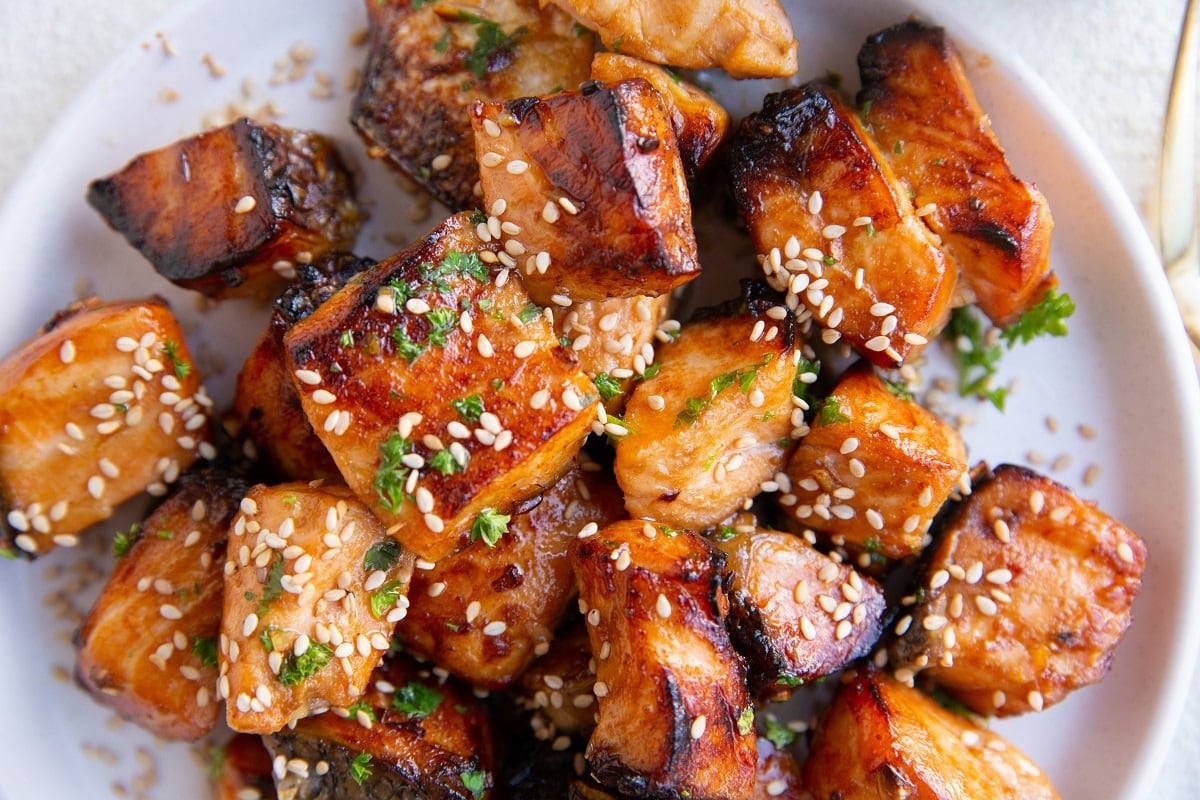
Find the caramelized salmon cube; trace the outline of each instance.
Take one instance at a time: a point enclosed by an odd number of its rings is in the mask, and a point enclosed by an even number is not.
[[[730,602],[729,625],[734,642],[750,664],[751,689],[769,699],[783,699],[791,693],[792,687],[830,675],[870,650],[881,633],[885,602],[882,588],[872,579],[860,576],[851,566],[836,562],[793,534],[766,530],[717,537],[717,546],[728,556],[725,580]]]
[[[793,323],[781,296],[760,283],[746,282],[744,296],[684,326],[675,341],[662,345],[655,360],[656,374],[637,383],[628,402],[623,420],[610,420],[606,429],[617,438],[614,469],[631,515],[658,520],[677,527],[704,529],[722,522],[760,492],[762,484],[782,469],[794,426],[793,411],[802,424],[804,415],[795,406],[793,392],[801,357]]]
[[[213,783],[213,795],[215,800],[246,800],[251,797],[260,800],[276,800],[276,795],[272,759],[260,736],[249,734],[237,734],[228,741],[220,752],[218,767],[219,771]]]
[[[727,601],[721,585],[721,554],[695,533],[643,520],[619,521],[575,543],[570,551],[597,671],[593,691],[599,703],[597,722],[585,752],[593,775],[605,786],[636,796],[744,799],[751,794],[755,775],[754,710],[746,692],[744,663],[733,648],[723,620]]]
[[[865,361],[847,369],[814,418],[811,430],[789,459],[786,470],[792,489],[784,507],[787,514],[855,553],[877,553],[892,559],[912,558],[927,544],[930,524],[947,498],[966,474],[966,449],[956,430],[911,399],[895,394]]]
[[[236,295],[270,296],[282,285],[290,266],[352,245],[361,221],[352,179],[330,139],[312,132],[288,129],[243,118],[227,125],[138,156],[117,173],[90,183],[87,199],[113,229],[121,234],[168,280],[216,299]]]
[[[380,522],[346,489],[297,482],[270,487],[256,485],[242,498],[229,532],[221,629],[219,693],[227,702],[228,726],[240,732],[269,733],[301,718],[329,708],[350,706],[365,689],[372,671],[389,649],[394,625],[406,613],[413,558],[386,536]]]
[[[1008,741],[967,717],[946,709],[917,689],[911,688],[882,673],[859,670],[845,681],[818,725],[803,769],[808,789],[814,800],[849,800],[855,798],[921,797],[936,800],[967,797],[976,800],[1056,800],[1060,797],[1042,770]]]
[[[389,658],[376,669],[365,692],[350,708],[339,708],[299,721],[294,727],[263,738],[277,760],[281,755],[288,766],[276,779],[280,796],[333,800],[349,797],[420,797],[435,800],[476,800],[487,796],[494,782],[492,751],[487,716],[480,702],[464,687],[452,680],[437,679],[403,655]]]
[[[878,366],[896,367],[937,333],[949,316],[956,276],[954,262],[947,257],[909,199],[907,191],[854,112],[824,83],[812,83],[765,97],[763,110],[744,118],[732,139],[730,160],[735,201],[749,227],[766,275],[774,287],[786,292],[802,320],[813,320],[823,326],[824,342],[845,341]]]
[[[199,457],[214,458],[209,417],[211,405],[178,323],[165,302],[156,298],[104,304],[92,297],[58,316],[50,327],[9,355],[0,367],[0,499],[6,511],[0,537],[5,548],[31,557],[59,546],[75,546],[82,529],[110,517],[118,505],[146,490],[160,496]]]
[[[942,28],[910,20],[868,37],[857,58],[863,86],[858,96],[864,119],[895,172],[914,191],[913,206],[928,212],[921,217],[939,237],[947,253],[956,261],[961,276],[975,302],[997,326],[1012,324],[1058,283],[1049,265],[1053,221],[1045,198],[1036,187],[1016,177],[965,73],[961,58]]]
[[[1147,547],[1134,533],[1060,484],[1020,467],[1002,464],[953,511],[920,579],[921,601],[896,623],[900,636],[890,650],[897,676],[910,679],[916,671],[938,684],[960,702],[980,714],[1006,716],[1050,707],[1078,688],[1098,682],[1110,670],[1116,646],[1131,622],[1131,606],[1140,588]]]
[[[529,666],[516,685],[518,705],[533,712],[531,725],[535,738],[556,743],[556,748],[565,749],[573,744],[572,737],[581,737],[584,743],[596,724],[596,699],[593,689],[596,678],[589,636],[581,618],[578,625],[572,625],[549,642],[545,653]]]
[[[691,219],[691,205],[676,139],[660,95],[641,77],[610,85],[588,82],[580,90],[507,102],[476,102],[470,109],[486,209],[498,222],[485,225],[505,245],[501,258],[507,266],[518,268],[533,301],[545,306],[559,295],[574,300],[596,300],[610,297],[662,294],[697,277],[700,271]]]
[[[635,0],[619,3],[596,0],[547,0],[570,12],[575,18],[598,33],[608,49],[632,54],[651,62],[698,69],[720,67],[738,78],[791,76],[797,69],[797,45],[787,13],[777,0],[703,0],[685,3],[654,0]]]
[[[568,547],[585,526],[602,527],[626,516],[620,492],[609,473],[583,470],[574,465],[549,489],[530,501],[537,504],[527,512],[513,515],[497,540],[478,538],[462,550],[415,571],[410,596],[412,603],[407,616],[397,625],[396,636],[413,655],[430,660],[471,684],[499,690],[512,684],[535,656],[537,649],[550,641],[575,593],[575,581],[568,558]]]
[[[507,515],[518,503],[550,486],[576,455],[596,415],[594,388],[571,353],[560,346],[544,317],[521,318],[530,298],[506,272],[488,270],[496,254],[479,240],[466,213],[444,221],[424,239],[365,273],[288,331],[284,338],[289,366],[306,413],[352,490],[406,547],[434,562],[466,545],[480,516]]]
[[[481,203],[476,190],[479,171],[467,108],[477,98],[497,101],[547,94],[566,88],[574,88],[587,79],[594,46],[592,35],[577,30],[569,16],[552,6],[541,7],[533,0],[446,1],[366,0],[370,32],[369,53],[351,115],[352,122],[369,146],[368,155],[387,159],[453,211],[467,210]]]
[[[118,539],[119,562],[77,635],[77,680],[100,702],[110,706],[122,716],[166,739],[199,739],[215,728],[220,709],[215,692],[217,677],[217,637],[220,629],[225,543],[229,524],[246,485],[239,478],[204,470],[186,474],[177,487],[143,522],[136,540]]]

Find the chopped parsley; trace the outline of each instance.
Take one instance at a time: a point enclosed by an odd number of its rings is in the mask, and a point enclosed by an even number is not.
[[[807,375],[819,376],[821,365],[820,361],[801,358],[797,364],[792,386],[792,395],[806,401],[813,383],[805,379]]]
[[[906,383],[899,381],[886,381],[885,385],[888,391],[893,395],[902,400],[909,401],[913,400],[913,395]]]
[[[755,715],[753,705],[748,705],[740,714],[737,721],[737,726],[739,734],[743,736],[749,734],[754,730],[755,722]]]
[[[434,50],[439,53],[445,53],[449,49],[451,32],[449,27],[446,27],[441,37],[433,45]]]
[[[348,348],[353,347],[354,343],[353,331],[347,330],[341,333],[339,337],[339,348]]]
[[[723,542],[732,539],[737,535],[736,531],[732,526],[725,524],[718,525],[718,527],[714,535],[717,541]]]
[[[486,774],[483,770],[477,769],[472,769],[460,773],[463,784],[466,789],[471,792],[473,798],[477,800],[482,797],[486,789]]]
[[[840,398],[835,395],[829,395],[823,402],[819,415],[820,423],[823,425],[850,422],[850,418],[843,413],[840,403]]]
[[[470,53],[463,60],[463,65],[479,78],[484,78],[488,73],[507,67],[515,58],[515,47],[519,38],[528,32],[526,27],[522,26],[506,34],[499,25],[489,20],[469,14],[463,14],[459,16],[474,23],[477,40]]]
[[[425,314],[425,318],[431,326],[427,339],[430,345],[441,347],[445,347],[447,335],[457,327],[459,319],[458,315],[454,310],[443,308],[433,308]]]
[[[356,784],[361,785],[366,778],[370,777],[373,771],[370,765],[372,760],[370,754],[362,752],[353,758],[349,766],[350,775]]]
[[[328,646],[320,643],[312,642],[304,654],[299,656],[292,654],[285,659],[278,675],[279,682],[285,686],[290,686],[300,683],[318,673],[329,663],[333,656],[333,650]]]
[[[429,467],[434,470],[445,476],[458,472],[464,472],[466,468],[466,461],[460,462],[452,455],[449,449],[442,449],[433,454],[426,462]],[[469,457],[469,453],[463,453]]]
[[[680,427],[693,425],[704,411],[708,409],[718,394],[731,387],[737,385],[743,394],[747,394],[752,386],[758,370],[768,365],[774,359],[774,353],[765,353],[761,361],[744,368],[721,374],[710,380],[708,396],[688,398],[685,402],[684,409],[677,414],[674,425],[676,429]]]
[[[470,535],[471,541],[481,540],[489,547],[494,547],[507,531],[511,516],[502,514],[493,508],[486,508],[481,511],[472,524]]]
[[[364,557],[363,566],[365,572],[370,572],[382,570],[386,571],[396,564],[401,553],[400,544],[394,540],[389,539],[375,544],[370,547]]]
[[[392,708],[406,714],[415,719],[421,719],[434,712],[442,701],[444,696],[423,684],[411,681],[405,685],[397,688],[392,697]]]
[[[271,653],[275,651],[275,647],[273,639],[273,633],[279,629],[273,625],[268,625],[264,627],[259,636],[259,641],[265,653]]]
[[[518,316],[522,324],[527,324],[538,318],[543,313],[540,307],[531,301],[525,305],[519,313]]]
[[[450,404],[460,415],[466,421],[472,423],[478,422],[485,409],[484,403],[478,394],[474,394],[452,400],[451,399]]]
[[[122,558],[127,554],[139,537],[140,531],[140,524],[136,523],[130,526],[129,531],[117,531],[112,542],[112,552],[115,558]]]
[[[215,668],[218,666],[217,641],[215,637],[205,637],[193,636],[191,643],[191,653],[199,658],[203,667]]]
[[[1038,336],[1047,335],[1057,337],[1065,336],[1068,332],[1065,320],[1075,312],[1075,304],[1068,294],[1050,290],[1037,304],[1024,312],[1016,322],[1001,331],[1001,336],[1010,350],[1019,341],[1023,344],[1027,344]]]
[[[385,584],[376,591],[370,595],[369,603],[371,612],[377,619],[382,619],[391,608],[395,605],[401,594],[404,584],[399,581],[392,581]]]
[[[394,431],[380,446],[381,460],[374,481],[374,488],[382,506],[391,513],[396,513],[407,496],[404,490],[410,471],[402,462],[402,458],[413,450],[411,442]]]
[[[1003,412],[1007,391],[1004,387],[992,388],[991,383],[997,371],[1002,352],[999,345],[988,346],[985,342],[981,318],[968,307],[958,307],[953,310],[943,335],[948,336],[953,344],[953,351],[958,371],[958,390],[961,397],[973,396],[990,401],[997,408]]]
[[[192,369],[191,365],[185,361],[179,356],[178,351],[179,345],[173,340],[167,340],[163,345],[161,349],[161,353],[170,363],[173,371],[176,377],[181,380],[187,377],[191,373]]]
[[[174,537],[174,532],[170,530],[166,529],[159,529],[156,534],[158,539],[167,540],[172,540]]]
[[[593,383],[596,387],[602,400],[607,402],[623,394],[619,382],[607,373],[601,372],[593,378]]]
[[[284,560],[282,556],[273,560],[269,568],[264,586],[260,604],[257,612],[260,617],[267,613],[270,603],[280,598],[283,592],[281,581],[284,573]]]
[[[793,744],[797,738],[797,733],[774,719],[767,716],[766,721],[766,730],[764,736],[778,748],[783,749]]]
[[[396,346],[396,351],[399,356],[405,359],[409,366],[424,352],[427,346],[416,342],[410,339],[406,331],[399,326],[393,329],[391,336]]]
[[[488,217],[481,209],[475,208],[471,213],[469,219],[470,223],[475,225],[484,224],[488,221]]]

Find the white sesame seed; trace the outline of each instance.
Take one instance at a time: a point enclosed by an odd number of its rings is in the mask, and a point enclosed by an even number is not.
[[[506,170],[509,174],[516,175],[522,174],[528,170],[529,164],[523,160],[515,159],[508,162],[506,166]]]
[[[312,386],[320,384],[322,381],[320,374],[313,370],[299,369],[294,372],[295,377],[303,384]]]
[[[655,609],[658,616],[664,619],[669,618],[672,612],[672,607],[670,602],[664,594],[660,593],[657,596]]]
[[[478,353],[485,358],[491,358],[494,354],[494,350],[492,345],[487,337],[482,333],[478,335],[476,342],[476,348]]]
[[[506,623],[502,621],[493,621],[483,627],[482,632],[484,635],[493,637],[502,635],[507,629]]]
[[[450,166],[452,162],[452,156],[443,152],[431,160],[430,166],[433,171],[440,171],[444,170]]]
[[[493,151],[490,151],[483,154],[479,159],[481,166],[492,168],[500,165],[504,159],[502,155]]]
[[[1029,706],[1035,711],[1042,711],[1044,706],[1044,697],[1039,691],[1033,690],[1028,694],[1027,699]]]
[[[248,213],[256,208],[257,202],[253,196],[245,195],[238,200],[234,208],[235,213],[240,214]]]
[[[690,727],[690,735],[693,740],[697,740],[702,737],[706,729],[706,716],[702,714],[694,719]]]
[[[865,344],[866,348],[874,352],[881,352],[890,347],[890,341],[888,337],[880,335],[869,339]]]
[[[1002,568],[988,572],[985,577],[988,582],[997,585],[1006,585],[1012,580],[1013,574],[1007,569]]]
[[[1135,557],[1131,546],[1126,542],[1121,542],[1117,548],[1117,554],[1120,560],[1126,563],[1131,564],[1135,563]]]

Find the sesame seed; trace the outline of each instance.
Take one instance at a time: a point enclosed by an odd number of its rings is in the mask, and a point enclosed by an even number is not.
[[[821,193],[818,189],[810,195],[807,202],[807,207],[810,214],[819,214],[823,207],[823,198]]]
[[[424,514],[423,520],[427,528],[434,533],[441,533],[444,529],[444,522],[438,515],[431,513]]]
[[[670,602],[663,593],[659,593],[657,597],[655,609],[658,616],[664,619],[669,618],[672,612],[672,607]]]
[[[1035,690],[1028,693],[1027,700],[1029,706],[1035,711],[1041,711],[1044,707],[1044,697],[1039,691]]]
[[[525,173],[529,169],[529,164],[523,160],[515,159],[508,162],[506,166],[506,170],[509,174],[518,175]]]
[[[927,216],[933,213],[937,210],[937,205],[931,202],[923,205],[914,212],[917,217],[922,217]]]
[[[564,196],[559,198],[558,203],[569,215],[577,215],[581,209],[571,200]]]
[[[1117,548],[1117,554],[1121,561],[1130,564],[1135,563],[1135,557],[1131,546],[1126,542],[1121,542]]]
[[[602,681],[596,681],[593,687],[593,694],[598,698],[603,698],[609,695],[609,689],[606,683]]]
[[[246,214],[255,209],[257,202],[253,196],[245,195],[238,200],[234,208],[235,213],[240,214]]]
[[[502,621],[493,621],[484,626],[482,632],[484,635],[493,637],[502,635],[507,629],[506,623]]]
[[[478,353],[485,358],[491,358],[494,354],[494,350],[492,345],[487,337],[482,333],[478,335],[476,342],[476,348]]]
[[[988,582],[997,585],[1004,585],[1011,582],[1013,575],[1008,569],[1001,568],[988,572],[985,577]]]
[[[887,349],[890,345],[890,339],[886,336],[881,335],[869,339],[865,344],[866,348],[874,352],[881,352]]]
[[[322,381],[320,374],[316,371],[304,369],[299,369],[294,372],[295,377],[303,384],[312,386],[320,384]]]
[[[993,530],[998,540],[1005,544],[1011,542],[1011,534],[1010,529],[1006,522],[1001,519],[997,519],[993,524]]]
[[[96,474],[87,479],[86,487],[88,494],[95,499],[99,499],[104,493],[106,484],[104,479]]]
[[[948,621],[946,617],[938,615],[927,615],[922,621],[922,627],[928,631],[936,631],[942,629],[947,625]]]
[[[706,729],[706,716],[702,714],[693,719],[690,729],[690,735],[693,740],[697,740],[702,737]]]
[[[990,598],[984,595],[975,595],[974,602],[979,611],[986,616],[995,616],[998,612],[998,605]]]
[[[182,618],[182,613],[176,606],[169,604],[162,604],[159,608],[160,615],[164,618],[170,620],[178,620]]]
[[[490,151],[483,154],[479,159],[481,166],[492,168],[500,165],[504,160],[502,155],[494,151]]]
[[[498,124],[490,118],[484,118],[482,125],[487,134],[492,137],[499,137],[501,134],[501,130]]]
[[[432,159],[430,166],[433,171],[440,171],[444,170],[450,166],[453,160],[451,155],[443,153]]]
[[[846,227],[839,225],[827,225],[822,229],[821,234],[824,239],[837,239],[844,235],[846,231]]]

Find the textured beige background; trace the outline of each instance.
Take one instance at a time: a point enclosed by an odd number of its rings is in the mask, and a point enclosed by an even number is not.
[[[1097,143],[1144,217],[1150,213],[1163,110],[1184,0],[926,0],[934,18],[939,7],[972,22],[1023,57],[1046,82]],[[173,0],[0,0],[0,167],[0,196],[6,191],[27,158],[67,103],[111,57],[151,25],[158,14],[174,4]],[[1195,800],[1200,792],[1200,685],[1194,685],[1172,750],[1151,796],[1163,800]]]

